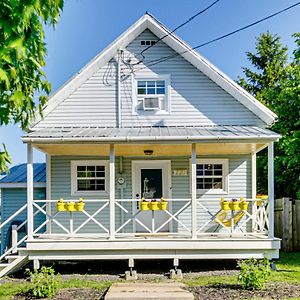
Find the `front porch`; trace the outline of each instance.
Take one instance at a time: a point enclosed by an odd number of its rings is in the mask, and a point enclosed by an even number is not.
[[[279,241],[274,239],[273,208],[274,197],[273,178],[273,141],[266,139],[252,140],[209,141],[194,143],[183,142],[179,143],[113,143],[107,144],[87,143],[74,145],[69,142],[59,143],[42,143],[28,144],[28,216],[32,215],[28,224],[27,250],[34,251],[49,250],[74,251],[78,254],[79,249],[98,251],[99,257],[104,257],[110,247],[118,251],[120,256],[140,252],[146,257],[153,255],[172,255],[181,253],[181,257],[219,257],[260,256],[268,252],[273,257],[278,256]],[[90,157],[94,158],[96,154],[101,160],[107,157],[109,174],[107,197],[84,197],[85,208],[81,212],[58,211],[56,206],[60,196],[54,191],[55,173],[52,169],[61,161],[51,162],[61,156],[79,159]],[[243,188],[234,188],[235,182],[231,179],[228,193],[219,195],[199,194],[197,186],[197,164],[199,159],[216,158],[226,158],[235,159],[246,160],[245,173],[246,182],[241,183],[237,181]],[[145,162],[144,168],[162,168],[163,179],[164,183],[162,196],[168,204],[168,209],[143,211],[141,207],[141,186],[134,179],[142,169],[134,169],[138,162]],[[48,177],[50,181],[47,186],[48,199],[44,200],[31,199],[30,177],[33,146],[47,153]],[[266,199],[256,199],[256,153],[268,146],[269,193]],[[220,203],[221,199],[230,201],[236,197],[239,203],[243,201],[248,205],[235,209],[224,209]],[[45,215],[45,222],[34,227],[34,217],[39,214]],[[64,197],[64,203],[79,202],[79,197]],[[187,164],[181,165],[176,163],[177,157],[184,157]],[[123,189],[119,181],[120,175],[126,181],[127,189]],[[127,171],[126,159],[130,160],[131,169]],[[163,165],[169,161],[169,169],[163,170]],[[145,150],[151,150],[151,155],[145,155]],[[181,197],[183,189],[188,197]],[[155,166],[147,167],[151,163],[155,162]]]

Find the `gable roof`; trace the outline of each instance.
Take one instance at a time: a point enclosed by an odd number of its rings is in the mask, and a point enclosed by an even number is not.
[[[11,167],[8,173],[1,174],[5,176],[0,179],[0,188],[13,187],[26,187],[27,179],[27,167],[26,163],[24,163]],[[46,163],[34,163],[33,167],[33,171],[34,177],[33,176],[34,186],[37,187],[45,187],[46,185]]]
[[[203,73],[257,116],[269,126],[275,121],[277,116],[269,109],[256,99],[249,93],[232,80],[215,66],[202,56],[198,52],[194,50],[180,38],[174,34],[164,25],[151,15],[146,13],[115,40],[68,81],[55,93],[52,95],[43,110],[44,117],[46,117],[52,110],[69,96],[99,69],[114,57],[119,49],[124,48],[146,29],[148,29],[159,38],[166,36],[163,40],[163,42],[183,57],[195,67]],[[38,115],[31,125],[32,129],[41,119],[41,117]]]

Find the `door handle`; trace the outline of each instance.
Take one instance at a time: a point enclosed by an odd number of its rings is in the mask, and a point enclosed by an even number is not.
[[[140,208],[139,205],[139,201],[136,201],[136,203],[137,207],[135,208],[139,209]],[[139,199],[139,195],[138,192],[136,195],[136,199]]]

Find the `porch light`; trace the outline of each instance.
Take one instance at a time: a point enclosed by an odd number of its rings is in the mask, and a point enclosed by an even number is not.
[[[148,155],[152,155],[154,151],[152,150],[144,150],[144,154],[150,156]]]

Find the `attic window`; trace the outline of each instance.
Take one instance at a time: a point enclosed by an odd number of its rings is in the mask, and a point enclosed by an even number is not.
[[[140,42],[141,46],[152,46],[156,44],[156,41],[154,40],[143,40]]]

